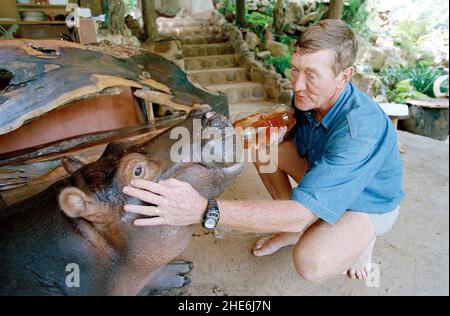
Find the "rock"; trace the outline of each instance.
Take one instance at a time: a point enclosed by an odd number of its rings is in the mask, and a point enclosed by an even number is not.
[[[286,78],[290,79],[291,74],[291,70],[292,69],[288,68],[284,70],[284,74]]]
[[[267,42],[266,40],[265,48],[271,52],[273,56],[277,57],[279,56],[283,56],[289,54],[289,47],[281,43],[275,41],[269,40]]]
[[[304,12],[303,8],[300,4],[293,2],[289,2],[287,8],[285,15],[284,23],[287,24],[295,24],[300,21],[300,19],[304,16]]]
[[[268,50],[266,50],[264,51],[259,52],[255,55],[259,58],[264,60],[265,59],[269,57],[270,55],[271,57],[271,52]]]
[[[106,30],[103,32],[99,32],[98,36],[97,34],[97,39],[99,43],[104,42],[113,44],[118,45],[131,46],[138,47],[142,46],[138,38],[134,36],[131,36],[131,31],[127,29],[128,32],[130,32],[130,36],[117,35],[113,35],[111,34]]]
[[[258,2],[260,1],[254,0],[247,0],[246,3],[247,4],[247,8],[248,10],[252,10],[253,11],[258,9]]]
[[[352,79],[352,82],[360,89],[365,92],[370,96],[374,97],[381,93],[382,88],[382,84],[381,79],[374,74],[372,73],[368,73],[362,72],[357,70],[354,75]]]
[[[290,106],[291,102],[291,101],[293,94],[292,90],[283,90],[278,96],[278,102],[282,104],[284,104]]]
[[[366,41],[359,40],[358,46],[359,46],[358,50],[358,54],[356,60],[356,64],[365,65],[369,65],[370,69],[374,71],[380,71],[386,64],[387,59],[387,55],[382,48],[377,47],[372,45]]]
[[[245,42],[251,50],[255,50],[256,47],[260,44],[260,40],[257,34],[253,33],[255,32],[248,31],[246,35]]]
[[[275,39],[275,38],[272,32],[266,30],[265,34],[264,35],[266,41],[270,41],[268,40],[274,41]]]
[[[177,64],[180,68],[184,69],[184,62],[181,44],[178,40],[167,40],[169,41],[149,42],[144,42],[141,47],[142,49],[162,56],[172,61]]]

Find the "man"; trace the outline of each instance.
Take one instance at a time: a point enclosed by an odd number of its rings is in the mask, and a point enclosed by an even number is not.
[[[293,254],[295,268],[302,277],[313,282],[320,282],[341,273],[347,273],[351,278],[365,279],[370,271],[371,257],[376,237],[382,235],[392,227],[397,217],[400,203],[404,196],[402,189],[402,165],[397,146],[395,128],[380,107],[350,82],[354,71],[353,66],[357,51],[357,42],[351,28],[340,20],[323,20],[318,24],[307,29],[298,40],[291,62],[291,80],[295,93],[293,102],[297,111],[297,123],[291,139],[280,143],[278,169],[272,174],[260,174],[262,181],[275,201],[217,201],[220,214],[221,225],[243,230],[261,232],[279,232],[257,241],[252,253],[257,256],[268,255],[287,245],[294,245]],[[187,225],[202,222],[206,208],[215,212],[214,201],[208,203],[188,184],[172,179],[156,183],[139,180],[124,188],[124,192],[156,206],[125,205],[126,211],[157,217],[136,220],[135,225]],[[292,190],[288,175],[299,184]]]

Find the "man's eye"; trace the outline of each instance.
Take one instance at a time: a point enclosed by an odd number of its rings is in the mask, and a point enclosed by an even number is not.
[[[318,77],[317,76],[317,75],[311,73],[307,75],[309,80],[315,81],[315,79],[316,81]]]
[[[134,173],[136,177],[137,176],[140,176],[142,174],[143,168],[139,166],[139,167],[136,168]]]

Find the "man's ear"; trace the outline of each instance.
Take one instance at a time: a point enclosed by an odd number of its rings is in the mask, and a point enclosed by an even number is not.
[[[75,187],[67,187],[60,192],[59,199],[59,204],[61,208],[67,216],[74,218],[80,217],[84,217],[92,215],[92,207],[91,199],[81,190]]]
[[[349,67],[343,71],[343,80],[347,83],[351,80],[355,72],[355,68],[352,66]]]

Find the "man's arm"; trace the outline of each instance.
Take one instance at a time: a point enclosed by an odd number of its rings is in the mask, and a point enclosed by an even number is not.
[[[314,214],[297,202],[289,200],[283,201],[237,201],[217,200],[221,214],[220,223],[225,226],[245,231],[260,232],[264,233],[269,232],[299,232],[303,230],[308,226],[318,219]]]
[[[133,205],[129,204],[124,207],[125,211],[148,216],[157,216],[150,218],[144,218],[135,220],[134,224],[138,226],[149,226],[164,225],[181,226],[201,223],[208,201],[203,197],[188,183],[173,179],[169,179],[159,183],[143,180],[132,180],[132,186],[124,187],[124,193],[156,206]],[[288,200],[284,201],[234,201],[218,200],[221,215],[220,224],[237,229],[256,232],[299,232],[318,219],[314,214],[297,202]]]

